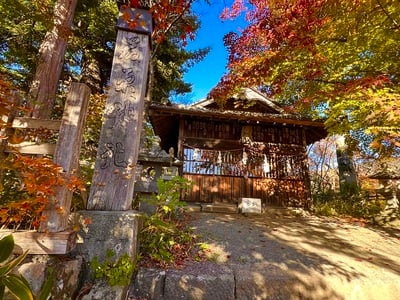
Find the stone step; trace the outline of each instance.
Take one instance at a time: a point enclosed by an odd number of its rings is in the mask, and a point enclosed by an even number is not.
[[[204,300],[227,299],[233,300],[248,299],[296,299],[291,296],[299,294],[299,289],[292,287],[299,280],[276,267],[268,265],[256,266],[231,265],[231,266],[217,264],[210,262],[203,262],[188,267],[182,270],[171,269],[167,270],[140,268],[129,286],[128,299],[169,300],[183,299],[194,300]]]
[[[201,204],[199,203],[186,203],[188,204],[183,207],[183,209],[187,212],[200,212],[201,210]]]
[[[188,202],[186,206],[184,206],[184,210],[187,212],[207,212],[226,213],[237,213],[239,212],[238,205],[229,203],[192,203]]]
[[[238,213],[239,211],[238,207],[236,204],[220,203],[207,203],[205,204],[201,204],[201,211],[204,212],[208,212],[227,213]]]

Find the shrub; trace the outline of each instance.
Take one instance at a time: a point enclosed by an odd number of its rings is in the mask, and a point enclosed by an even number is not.
[[[349,196],[346,194],[329,192],[331,193],[321,194],[314,196],[314,205],[313,209],[316,214],[328,216],[351,216],[353,217],[370,219],[380,213],[384,207],[384,203],[379,200],[369,200],[368,196],[364,193],[359,193]]]
[[[185,224],[185,219],[181,208],[186,204],[179,200],[182,192],[191,186],[191,182],[181,177],[177,176],[168,181],[160,179],[157,182],[158,194],[154,195],[149,202],[156,206],[156,211],[153,215],[145,216],[143,227],[140,233],[139,241],[142,264],[155,264],[158,266],[165,267],[171,264],[179,264],[189,257],[190,252],[195,242],[195,236]]]
[[[133,272],[135,271],[137,262],[136,259],[132,259],[128,254],[124,254],[115,260],[111,259],[115,256],[115,252],[112,250],[107,250],[105,262],[101,263],[96,256],[90,263],[90,266],[94,273],[95,278],[106,278],[110,286],[125,286],[129,285]]]

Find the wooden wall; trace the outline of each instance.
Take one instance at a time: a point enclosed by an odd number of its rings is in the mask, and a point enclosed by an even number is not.
[[[288,144],[303,145],[303,128],[299,126],[286,126],[270,124],[258,124],[248,125],[233,121],[222,121],[190,119],[185,119],[183,123],[181,135],[182,138],[203,138],[214,139],[233,140],[237,141],[241,139],[245,131],[247,131],[247,135],[255,142],[277,143]]]
[[[194,182],[193,188],[185,196],[183,200],[189,202],[194,202],[211,203],[215,202],[238,203],[240,198],[244,197],[253,198],[261,198],[263,204],[269,206],[292,207],[309,207],[310,201],[309,189],[303,180],[285,180],[261,178],[250,178],[226,176],[204,175],[184,174],[184,177]]]
[[[183,161],[182,173],[184,177],[194,182],[194,187],[184,199],[189,202],[218,202],[237,203],[241,197],[261,198],[265,205],[308,207],[310,203],[309,180],[304,131],[301,126],[288,126],[272,124],[256,124],[240,123],[236,121],[229,121],[186,119],[181,122],[180,135],[180,157]]]

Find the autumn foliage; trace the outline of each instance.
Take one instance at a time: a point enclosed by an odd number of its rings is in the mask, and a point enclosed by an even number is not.
[[[72,190],[81,186],[81,182],[76,178],[66,178],[63,174],[62,169],[53,163],[51,159],[47,158],[34,158],[23,156],[18,154],[14,154],[4,162],[2,168],[6,169],[6,174],[4,182],[6,186],[3,185],[3,189],[0,193],[2,197],[0,211],[0,223],[3,227],[10,228],[23,228],[21,229],[37,228],[43,219],[41,215],[48,202],[52,201],[57,187],[65,186]]]
[[[356,132],[366,140],[370,141],[369,147],[380,155],[391,155],[398,153],[400,145],[400,114],[399,107],[400,99],[399,62],[397,50],[400,40],[400,29],[399,22],[400,4],[394,1],[346,0],[283,0],[275,1],[253,0],[235,0],[230,8],[225,9],[222,14],[223,19],[235,18],[244,13],[248,24],[241,32],[226,34],[224,41],[229,53],[228,70],[219,83],[211,92],[209,96],[221,102],[233,95],[242,87],[255,87],[284,104],[291,110],[313,117],[325,117],[328,130],[334,134],[351,134]]]
[[[186,44],[187,39],[194,39],[194,30],[190,21],[183,17],[190,12],[191,7],[194,0],[171,0],[149,1],[138,1],[131,1],[126,5],[122,6],[122,9],[129,7],[135,8],[143,6],[141,2],[145,3],[150,2],[149,6],[148,9],[152,16],[154,24],[152,35],[152,40],[157,43],[161,43],[166,37],[168,31],[175,26],[181,28],[182,34],[180,37],[184,44]],[[133,28],[139,25],[139,19],[131,20],[129,14],[125,12],[123,16],[129,26]]]
[[[54,196],[57,188],[64,186],[71,190],[81,189],[81,181],[75,177],[67,177],[63,172],[62,168],[53,163],[52,159],[45,157],[24,156],[15,151],[9,153],[3,152],[7,147],[12,149],[13,144],[21,142],[26,138],[19,133],[18,139],[7,121],[7,117],[12,110],[16,109],[10,100],[12,90],[11,86],[0,79],[0,105],[1,121],[0,125],[1,139],[0,156],[1,154],[0,167],[0,228],[25,229],[30,229],[37,228],[43,219],[42,214],[43,211],[49,201],[55,201]]]

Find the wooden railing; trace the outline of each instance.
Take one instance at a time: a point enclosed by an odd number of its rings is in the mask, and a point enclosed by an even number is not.
[[[28,141],[20,143],[6,146],[5,152],[9,152],[16,151],[22,154],[47,155],[52,155],[55,153],[56,143],[47,143],[27,142]],[[54,131],[59,131],[61,124],[61,120],[44,120],[22,117],[17,117],[13,119],[11,127],[14,129],[42,129],[40,128],[48,129]]]
[[[43,120],[28,118],[14,118],[11,126],[13,129],[22,128],[28,128],[33,129],[44,128],[52,130],[59,131],[57,144],[25,142],[5,147],[4,151],[17,151],[23,154],[37,154],[41,155],[52,154],[54,162],[63,168],[63,172],[68,176],[74,174],[78,168],[79,155],[82,139],[82,135],[87,112],[88,102],[90,95],[90,90],[86,85],[77,83],[72,83],[68,93],[64,110],[62,120]],[[43,213],[45,220],[41,223],[38,231],[24,231],[12,232],[15,240],[17,252],[23,251],[29,249],[29,254],[63,254],[67,253],[73,249],[75,245],[75,232],[68,229],[68,220],[70,212],[72,197],[72,192],[65,187],[57,187],[54,201],[49,202]],[[8,232],[3,230],[0,234],[5,234]]]

